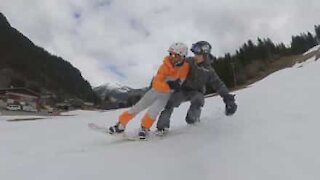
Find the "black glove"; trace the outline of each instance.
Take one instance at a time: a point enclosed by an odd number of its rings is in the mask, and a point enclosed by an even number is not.
[[[169,84],[170,89],[177,91],[180,90],[181,87],[180,82],[181,82],[180,79],[178,79],[174,81],[167,81],[168,86]]]
[[[224,101],[226,106],[225,107],[225,113],[227,116],[232,115],[236,112],[237,108],[237,104],[235,102],[235,95],[229,94],[228,94],[223,97],[223,101]]]

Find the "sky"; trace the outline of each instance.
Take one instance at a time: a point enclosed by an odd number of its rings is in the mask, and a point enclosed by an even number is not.
[[[37,45],[43,47],[52,54],[62,57],[80,70],[84,78],[88,80],[93,87],[108,83],[118,83],[135,88],[148,86],[167,52],[169,46],[175,42],[183,42],[189,46],[199,40],[206,40],[213,45],[212,54],[222,56],[226,53],[232,53],[250,38],[255,41],[257,37],[268,37],[276,43],[281,42],[289,44],[292,36],[309,31],[313,33],[315,25],[320,25],[320,0],[303,1],[299,0],[244,0],[240,1],[234,0],[201,0],[193,1],[171,0],[64,0],[0,0],[0,10],[8,19],[11,25],[21,32]]]

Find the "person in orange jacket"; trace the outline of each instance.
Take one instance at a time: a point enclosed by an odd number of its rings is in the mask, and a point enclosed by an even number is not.
[[[175,43],[170,46],[168,51],[170,55],[165,57],[162,64],[158,70],[152,81],[151,88],[141,99],[141,100],[127,111],[124,112],[120,115],[117,123],[109,128],[109,133],[112,134],[119,133],[123,133],[128,122],[136,116],[140,112],[147,108],[149,109],[142,119],[141,123],[141,127],[138,134],[140,139],[145,139],[147,135],[149,130],[153,124],[161,110],[163,110],[171,94],[174,90],[179,89],[181,84],[186,78],[189,71],[189,64],[184,61],[186,57],[188,52],[188,46],[182,43]]]

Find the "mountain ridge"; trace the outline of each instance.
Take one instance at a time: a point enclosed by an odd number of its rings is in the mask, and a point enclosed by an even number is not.
[[[0,11],[0,88],[19,87],[25,87],[40,92],[49,92],[53,94],[61,100],[68,98],[78,98],[87,101],[95,102],[97,99],[89,82],[82,77],[81,72],[70,63],[62,58],[51,54],[44,49],[36,45],[29,39],[13,27],[10,24],[5,16]]]

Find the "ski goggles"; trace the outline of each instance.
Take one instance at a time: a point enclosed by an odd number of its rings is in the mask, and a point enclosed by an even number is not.
[[[191,52],[193,52],[195,54],[203,54],[201,47],[195,44],[192,44],[191,49],[190,48]]]
[[[173,58],[182,58],[184,57],[180,55],[175,53],[169,52],[169,56]]]
[[[200,46],[196,44],[192,44],[191,49],[190,49],[193,53],[198,55],[210,53],[210,46],[206,45],[202,46]]]

